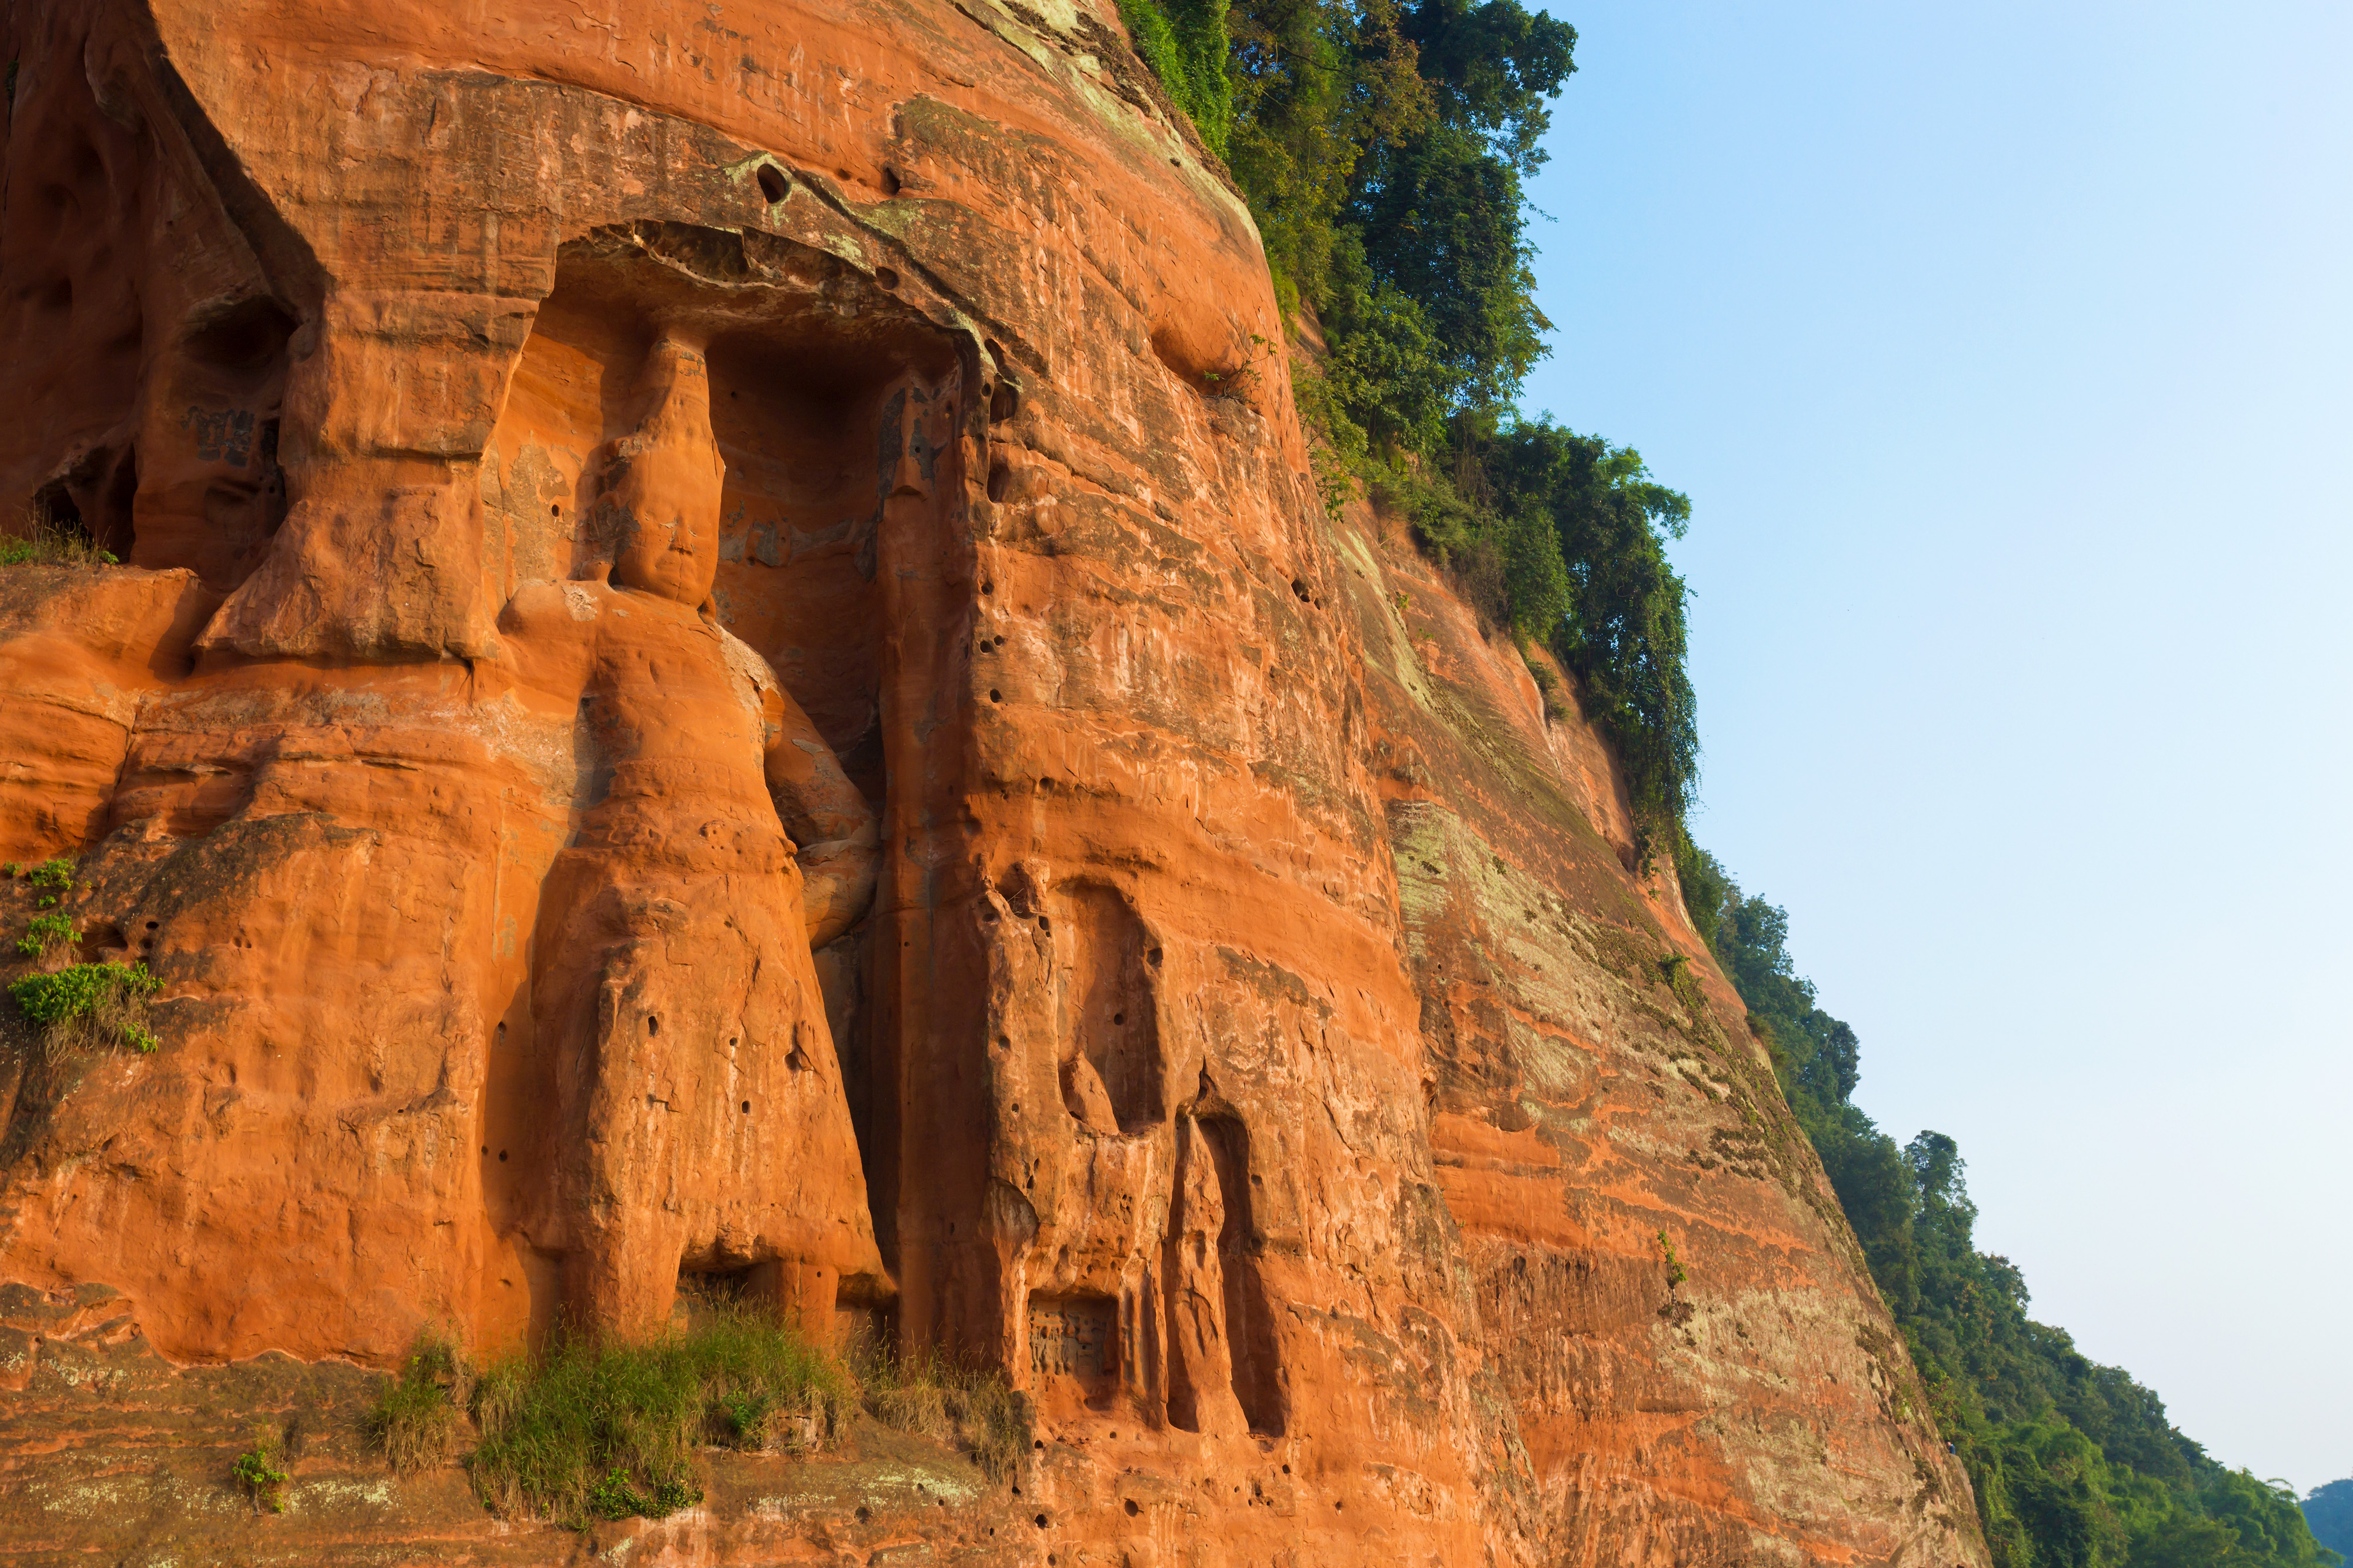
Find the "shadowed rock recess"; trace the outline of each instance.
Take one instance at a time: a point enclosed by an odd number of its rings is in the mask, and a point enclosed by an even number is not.
[[[10,1005],[0,1104],[0,1563],[36,1562],[1256,1564],[1982,1564],[1972,1503],[1827,1184],[1665,869],[1641,867],[1615,763],[1577,715],[1549,722],[1525,667],[1366,509],[1326,514],[1293,407],[1276,300],[1247,209],[1134,58],[1110,0],[15,0],[0,269],[0,493],[88,534],[124,563],[0,568],[0,858],[75,861],[76,959],[145,960],[159,1051],[45,1052]],[[455,1467],[396,1479],[357,1434],[369,1384],[433,1324],[488,1354],[573,1321],[623,1334],[668,1321],[685,1288],[771,1300],[835,1342],[862,1331],[1000,1371],[1033,1407],[1036,1441],[1009,1481],[892,1436],[808,1459],[714,1455],[699,1505],[586,1537],[483,1513]],[[227,1479],[257,1418],[290,1433],[288,1511],[257,1514]],[[15,955],[35,900],[22,877],[0,891],[9,980],[60,960]]]

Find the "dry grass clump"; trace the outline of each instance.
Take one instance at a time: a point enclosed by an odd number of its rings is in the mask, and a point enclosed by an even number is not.
[[[934,1353],[902,1357],[868,1343],[852,1353],[868,1410],[887,1426],[941,1442],[961,1442],[990,1479],[1001,1483],[1014,1480],[1032,1442],[1031,1411],[1026,1399],[1008,1384],[1001,1374],[962,1367]]]
[[[79,566],[108,566],[120,564],[119,558],[99,546],[78,527],[51,521],[34,509],[27,509],[13,530],[0,536],[0,567],[27,564],[58,564]]]
[[[393,1471],[405,1476],[445,1464],[454,1458],[464,1423],[462,1415],[471,1394],[472,1379],[456,1346],[438,1331],[429,1329],[421,1335],[396,1375],[387,1382],[368,1418],[368,1429],[383,1448]]]

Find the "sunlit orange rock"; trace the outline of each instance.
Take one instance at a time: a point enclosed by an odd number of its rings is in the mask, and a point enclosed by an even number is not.
[[[280,1352],[386,1365],[436,1322],[489,1351],[568,1321],[621,1333],[663,1320],[681,1282],[723,1276],[829,1333],[866,1328],[1003,1370],[1039,1415],[1021,1495],[908,1514],[896,1539],[1008,1563],[1982,1563],[1971,1502],[1821,1175],[1665,872],[1644,868],[1607,746],[1576,717],[1548,723],[1521,660],[1365,510],[1326,513],[1292,405],[1275,299],[1246,208],[1095,3],[501,0],[25,0],[4,23],[15,75],[0,267],[0,492],[77,523],[128,565],[0,570],[0,856],[75,859],[82,953],[152,963],[160,1052],[8,1068],[0,1273],[21,1288],[29,1400],[87,1298],[189,1366]],[[635,1562],[830,1561],[831,1515],[708,1510],[647,1529]],[[334,1525],[337,1542],[471,1542],[480,1562],[534,1560],[482,1518],[389,1511]],[[110,1520],[51,1527],[101,1550]]]

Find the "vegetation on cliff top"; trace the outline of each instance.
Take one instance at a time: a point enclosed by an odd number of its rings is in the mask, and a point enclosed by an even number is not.
[[[1688,850],[1681,861],[1687,908],[1751,1010],[1751,1024],[1771,1050],[1786,1097],[1820,1156],[1926,1385],[1936,1421],[1968,1468],[1997,1568],[2298,1568],[2338,1561],[2316,1542],[2291,1491],[2220,1465],[2169,1424],[2161,1399],[2122,1370],[2090,1362],[2063,1331],[2029,1319],[2027,1284],[2013,1263],[1976,1249],[1965,1164],[1952,1138],[1927,1131],[1900,1147],[1850,1100],[1861,1074],[1855,1031],[1823,1011],[1788,956],[1784,910],[1741,890],[1709,855]]]
[[[1303,333],[1320,331],[1324,351],[1296,362],[1293,376],[1324,468],[1409,517],[1418,540],[1493,622],[1549,645],[1580,682],[1586,710],[1619,744],[1648,840],[1674,843],[1696,776],[1697,736],[1685,661],[1684,587],[1663,552],[1690,517],[1687,499],[1653,480],[1635,451],[1518,413],[1515,401],[1550,325],[1535,303],[1525,179],[1543,164],[1550,104],[1574,69],[1575,29],[1515,0],[1121,0],[1137,47],[1209,144],[1226,157],[1262,233],[1277,292]]]
[[[2353,1479],[2336,1480],[2316,1489],[2305,1501],[2302,1509],[2314,1535],[2323,1545],[2353,1558]]]

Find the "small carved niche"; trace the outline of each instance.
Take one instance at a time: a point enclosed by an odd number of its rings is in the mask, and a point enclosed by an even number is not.
[[[1252,1433],[1280,1436],[1285,1432],[1284,1397],[1272,1307],[1266,1289],[1253,1214],[1255,1194],[1249,1131],[1240,1120],[1229,1114],[1211,1114],[1198,1123],[1212,1159],[1223,1201],[1222,1222],[1217,1242],[1224,1295],[1225,1320],[1235,1394]]]
[[[1098,1405],[1116,1392],[1119,1367],[1116,1334],[1118,1317],[1115,1304],[1110,1298],[1093,1295],[1031,1296],[1028,1305],[1030,1363],[1035,1387],[1053,1392],[1058,1384],[1076,1394],[1084,1404]]]
[[[1068,987],[1063,996],[1066,1064],[1082,1056],[1102,1083],[1120,1131],[1134,1134],[1162,1122],[1166,1117],[1154,973],[1147,957],[1152,946],[1144,924],[1124,895],[1113,887],[1080,882],[1068,888],[1065,906],[1071,943]]]

